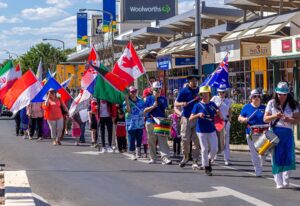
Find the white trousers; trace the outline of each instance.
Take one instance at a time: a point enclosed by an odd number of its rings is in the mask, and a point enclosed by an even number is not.
[[[217,154],[218,148],[218,140],[216,132],[211,132],[213,133],[197,133],[201,147],[201,152],[202,166],[205,167],[209,166],[209,159],[213,160],[216,154]]]
[[[250,151],[252,163],[253,164],[256,175],[261,175],[263,168],[262,170],[263,161],[262,157],[258,154],[254,146],[254,141],[250,139],[249,135],[247,135],[247,141]]]
[[[229,162],[230,158],[230,150],[229,146],[230,142],[230,127],[231,125],[229,121],[228,121],[225,127],[225,141],[224,156],[224,160],[225,162]]]
[[[274,177],[275,182],[277,186],[287,186],[289,185],[289,181],[290,171],[286,171],[276,174],[273,175]]]

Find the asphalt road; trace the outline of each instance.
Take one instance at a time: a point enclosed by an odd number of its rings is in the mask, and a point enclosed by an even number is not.
[[[228,206],[249,205],[284,205],[293,206],[300,205],[300,170],[292,172],[291,187],[287,189],[275,190],[275,184],[272,179],[270,161],[265,162],[263,177],[259,178],[254,176],[249,153],[231,152],[232,166],[224,166],[220,156],[213,167],[213,177],[207,177],[203,171],[193,171],[190,166],[179,168],[177,164],[167,166],[159,164],[149,165],[142,161],[132,161],[122,154],[97,154],[97,150],[91,148],[87,145],[76,147],[73,139],[67,138],[62,146],[53,146],[48,139],[40,142],[33,140],[24,140],[20,137],[14,136],[14,121],[0,120],[0,164],[5,164],[4,170],[26,170],[32,190],[36,194],[46,201],[37,200],[40,205],[79,206],[136,206],[142,205],[153,206],[176,206],[213,205],[219,206],[224,205]]]

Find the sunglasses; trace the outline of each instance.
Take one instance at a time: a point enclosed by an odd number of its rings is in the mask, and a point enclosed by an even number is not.
[[[276,94],[279,96],[287,96],[287,94]]]
[[[136,91],[130,91],[131,94],[136,94],[138,92]]]
[[[219,92],[217,93],[223,94],[226,92]]]
[[[153,91],[157,91],[156,92],[161,90],[161,88],[154,88]]]
[[[261,96],[259,95],[253,95],[252,98],[261,98]]]

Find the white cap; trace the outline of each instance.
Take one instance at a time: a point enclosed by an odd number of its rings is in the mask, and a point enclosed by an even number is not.
[[[227,87],[226,84],[220,84],[218,88],[217,89],[218,92],[223,92],[227,91]]]
[[[258,89],[253,89],[250,94],[249,98],[252,98],[253,95],[262,95],[261,91]]]
[[[160,82],[157,81],[153,82],[152,87],[153,88],[160,88],[158,89],[162,88],[162,86]]]

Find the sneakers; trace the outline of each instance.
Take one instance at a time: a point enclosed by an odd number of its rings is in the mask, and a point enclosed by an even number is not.
[[[32,140],[33,140],[33,137],[30,137],[27,139]]]
[[[208,176],[212,176],[212,172],[210,168],[209,167],[205,167],[205,174]]]
[[[262,172],[260,171],[255,171],[255,176],[257,177],[261,177],[262,176]]]
[[[282,185],[276,185],[276,189],[281,189],[285,187]]]
[[[131,155],[131,160],[137,160],[137,156],[134,154]]]
[[[192,169],[195,170],[200,170],[201,169],[197,162],[194,162],[192,165]]]
[[[185,167],[187,162],[188,162],[188,159],[187,161],[184,157],[181,162],[180,161],[179,165],[181,168]]]
[[[106,152],[106,148],[104,147],[103,147],[100,149],[100,153],[105,153]]]
[[[43,137],[40,137],[36,140],[41,141],[43,140]]]
[[[225,161],[224,165],[225,163],[225,166],[229,166],[230,164],[230,162],[229,161]]]
[[[165,165],[171,165],[172,163],[172,161],[167,158],[166,158],[162,160],[162,164]]]
[[[111,148],[113,147],[108,146],[110,147],[107,147],[107,152],[109,153],[113,153],[115,151]]]
[[[148,163],[149,164],[156,164],[156,160],[152,159],[150,159]]]

